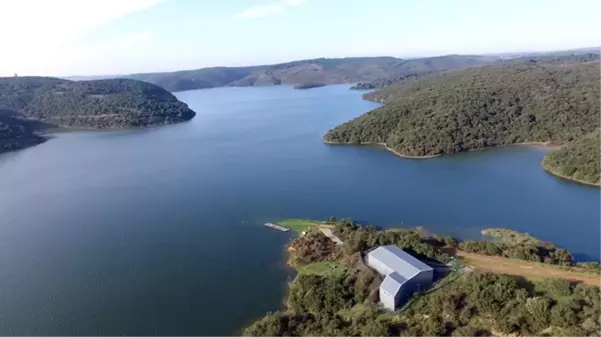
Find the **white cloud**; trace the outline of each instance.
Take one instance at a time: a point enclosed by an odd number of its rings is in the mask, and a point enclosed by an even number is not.
[[[269,4],[262,5],[250,8],[239,13],[234,16],[237,18],[253,18],[270,16],[271,15],[283,13],[288,7],[292,7],[299,6],[307,0],[281,0],[283,1],[276,2]]]
[[[152,7],[164,0],[16,0],[0,0],[0,12],[3,16],[0,20],[0,40],[6,48],[0,55],[0,76],[17,72],[32,73],[44,73],[50,63],[45,58],[61,57],[62,53],[69,53],[70,43],[93,28],[126,15]]]

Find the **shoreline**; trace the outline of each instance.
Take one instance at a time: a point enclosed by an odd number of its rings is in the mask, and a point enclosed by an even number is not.
[[[548,168],[544,165],[544,162],[541,162],[541,166],[544,171],[549,174],[557,178],[571,182],[591,187],[597,187],[597,188],[601,187],[601,183],[597,184],[584,181],[570,177],[557,173],[552,170]]]
[[[396,155],[402,158],[409,159],[428,159],[433,158],[440,157],[443,155],[434,155],[420,156],[416,156],[404,155],[398,152],[393,149],[388,147],[385,143],[370,143],[366,142],[356,143],[340,142],[328,141],[322,138],[322,141],[327,144],[336,145],[361,145],[378,146],[382,147]]]
[[[160,124],[137,126],[113,127],[94,128],[94,127],[66,126],[54,126],[45,128],[38,131],[35,133],[41,136],[47,136],[55,134],[69,133],[84,132],[92,132],[96,133],[109,132],[132,131],[143,130],[151,130],[157,128],[169,127],[169,126],[181,124],[189,122],[191,119],[189,120],[176,122],[165,124]]]
[[[391,152],[397,156],[402,158],[411,159],[428,159],[446,156],[451,156],[460,154],[465,153],[489,150],[499,148],[519,146],[540,147],[547,149],[558,149],[564,145],[553,145],[553,142],[550,141],[546,142],[527,142],[511,144],[506,144],[495,146],[473,149],[447,154],[428,155],[422,156],[417,156],[405,155],[400,153],[389,147],[384,143],[375,143],[363,142],[357,143],[341,142],[329,141],[322,138],[322,141],[327,144],[336,145],[363,145],[380,146]],[[598,184],[593,186],[599,186]]]

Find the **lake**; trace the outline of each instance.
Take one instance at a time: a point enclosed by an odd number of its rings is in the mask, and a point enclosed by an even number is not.
[[[379,147],[326,145],[320,139],[328,129],[378,106],[360,99],[360,93],[340,85],[297,91],[289,87],[227,88],[181,92],[176,95],[199,114],[191,122],[158,128],[112,132],[77,132],[56,134],[52,140],[31,149],[0,155],[0,335],[28,334],[33,335],[232,335],[267,311],[279,309],[291,271],[285,267],[285,245],[294,235],[264,228],[263,223],[293,217],[324,219],[332,215],[385,226],[424,226],[436,232],[452,234],[465,238],[478,237],[481,228],[504,227],[523,231],[571,250],[580,259],[600,259],[600,190],[567,182],[546,174],[539,165],[547,149],[525,147],[511,147],[425,160],[402,159]]]

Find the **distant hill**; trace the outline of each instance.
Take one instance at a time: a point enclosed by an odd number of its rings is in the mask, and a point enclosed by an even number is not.
[[[514,52],[498,53],[488,54],[489,56],[493,56],[502,58],[507,59],[515,58],[534,57],[545,55],[554,55],[556,56],[571,55],[591,54],[592,53],[597,54],[601,54],[601,47],[597,47],[590,47],[571,49],[566,50],[546,51],[530,51]]]
[[[488,68],[513,67],[524,67],[528,68],[529,66],[570,65],[592,61],[597,61],[601,59],[600,54],[590,53],[552,55],[551,54],[532,56],[518,57],[510,59],[499,59],[489,64],[482,66]],[[404,74],[380,79],[364,84],[359,84],[353,88],[360,90],[365,89],[381,89],[364,95],[363,98],[377,102],[385,102],[387,98],[396,96],[399,88],[401,88],[404,82],[434,75],[448,76],[448,72],[468,69],[464,68],[462,69],[452,69],[440,71],[428,71]],[[368,84],[374,84],[372,87]]]
[[[144,82],[128,79],[114,79],[87,81],[71,81],[54,78],[42,77],[17,77],[15,78],[0,78],[0,109],[28,118],[42,121],[47,123],[61,126],[91,128],[111,128],[134,127],[167,124],[189,120],[196,114],[171,94],[158,86]]]
[[[367,82],[360,82],[350,88],[352,90],[362,90],[381,89],[387,86],[397,83],[403,82],[407,80],[414,79],[434,74],[442,71],[451,70],[453,69],[446,69],[439,71],[426,70],[419,72],[410,72],[402,74],[397,74]],[[458,69],[468,68],[467,67],[463,67]]]
[[[297,61],[279,64],[243,67],[217,67],[173,72],[159,73],[133,74],[125,77],[144,81],[158,85],[170,91],[178,91],[226,86],[250,86],[286,84],[297,85],[308,83],[321,83],[325,84],[352,83],[375,80],[392,76],[414,73],[430,72],[478,66],[494,62],[499,58],[488,56],[454,55],[412,59],[402,59],[391,57],[370,57],[319,59]]]
[[[113,79],[123,77],[122,75],[91,75],[87,76],[83,75],[81,76],[72,76],[60,77],[63,79],[74,81],[87,81],[92,80],[109,79]]]
[[[601,56],[599,52],[580,52],[576,53],[560,52],[555,53],[536,55],[523,56],[506,59],[500,59],[495,63],[513,64],[517,65],[522,64],[566,64],[578,62],[585,62],[599,60]]]
[[[382,90],[367,94],[366,98],[387,103],[382,106],[331,130],[324,137],[325,141],[343,143],[382,143],[401,155],[416,156],[441,155],[495,146],[529,142],[572,141],[598,128],[600,123],[600,73],[599,60],[586,62],[537,63],[515,62],[455,71],[418,78],[389,86]]]
[[[168,124],[185,121],[194,117],[195,113],[166,90],[150,83],[128,79],[116,79],[74,82],[62,79],[46,77],[12,77],[10,78],[0,78],[0,134],[1,142],[0,151],[20,148],[42,142],[42,138],[35,135],[34,131],[38,128],[34,121],[57,126],[83,128],[114,128],[139,127]]]

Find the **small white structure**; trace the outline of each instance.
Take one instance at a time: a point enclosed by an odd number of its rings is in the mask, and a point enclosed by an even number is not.
[[[420,290],[425,289],[431,285],[433,280],[433,268],[420,261],[406,252],[394,245],[388,245],[379,247],[368,253],[366,261],[369,266],[385,277],[379,289],[380,300],[385,307],[391,310],[395,310],[398,306],[415,292]]]

